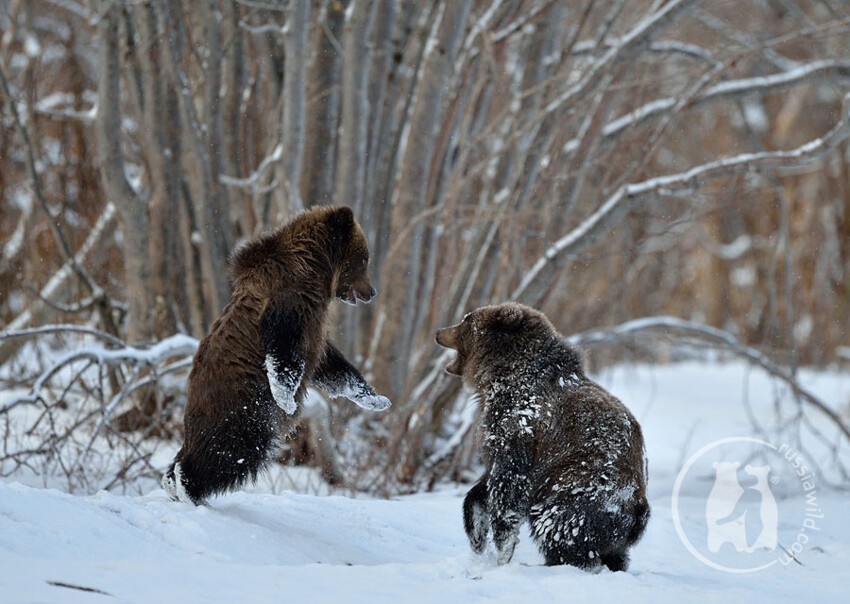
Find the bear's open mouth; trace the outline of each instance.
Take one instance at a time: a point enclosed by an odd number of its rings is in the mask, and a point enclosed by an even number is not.
[[[446,365],[445,370],[448,374],[456,376],[462,376],[462,371],[460,354],[458,353],[455,357],[450,363]]]
[[[356,306],[359,301],[365,304],[371,303],[372,295],[364,295],[353,288],[340,296],[340,300],[349,305]]]

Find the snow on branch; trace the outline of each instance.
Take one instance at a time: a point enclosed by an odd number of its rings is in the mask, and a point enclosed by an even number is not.
[[[693,6],[698,0],[672,0],[661,9],[640,22],[597,60],[593,62],[587,71],[578,82],[550,101],[545,107],[543,113],[547,115],[567,105],[592,84],[597,81],[602,71],[617,62],[631,56],[650,42],[652,38],[679,16],[683,12]]]
[[[528,10],[524,12],[516,19],[504,27],[491,33],[492,42],[499,42],[510,35],[523,29],[525,25],[533,21],[540,13],[548,8],[554,2],[551,0],[547,0],[543,2],[538,2]],[[495,10],[501,2],[494,2],[483,18],[480,18],[477,23],[481,23],[480,30],[485,30],[489,27],[490,21]]]
[[[705,163],[680,173],[656,177],[643,181],[624,185],[617,189],[599,208],[572,230],[549,247],[528,272],[512,294],[512,299],[531,304],[536,303],[548,285],[548,280],[560,264],[582,252],[614,227],[637,205],[651,196],[665,194],[681,194],[694,189],[706,181],[734,173],[760,168],[795,167],[809,163],[834,149],[850,136],[850,116],[848,112],[849,94],[844,100],[841,120],[823,136],[812,140],[792,150],[746,153]]]
[[[42,391],[50,381],[65,368],[80,361],[89,361],[88,365],[114,366],[118,365],[137,366],[156,366],[171,357],[193,355],[198,345],[198,340],[185,334],[176,334],[156,343],[149,347],[139,347],[126,345],[116,348],[106,348],[99,346],[86,346],[63,355],[35,380],[29,395],[12,398],[0,407],[0,414],[20,404],[36,402],[42,395]],[[23,333],[55,333],[63,331],[79,332],[96,335],[113,343],[121,341],[104,333],[77,326],[46,326],[42,328],[30,330]],[[20,332],[11,334],[0,332],[0,339],[24,335]]]
[[[739,341],[732,333],[706,325],[670,316],[656,316],[637,319],[611,328],[592,330],[573,335],[568,339],[576,345],[589,346],[618,342],[644,332],[660,330],[680,336],[697,338],[701,340],[725,347],[785,383],[797,397],[829,418],[846,439],[850,442],[850,429],[837,412],[813,393],[800,384],[790,369],[782,366],[772,360],[764,353]]]
[[[256,190],[261,180],[262,180],[269,168],[281,160],[283,156],[283,146],[280,142],[270,155],[263,159],[258,168],[254,171],[246,178],[237,178],[222,174],[219,179],[222,184],[229,186]]]
[[[763,94],[799,84],[828,79],[850,79],[850,63],[841,61],[816,61],[785,72],[771,75],[731,80],[706,88],[705,92],[688,103],[686,109],[692,109],[713,101],[739,97],[751,94]],[[651,101],[636,109],[612,121],[603,128],[602,136],[606,138],[614,137],[630,127],[638,125],[675,107],[679,101],[675,96]],[[566,142],[565,151],[578,145],[575,140]]]
[[[74,103],[74,97],[69,93],[54,93],[36,103],[34,109],[36,114],[48,116],[56,119],[77,120],[86,125],[93,125],[97,116],[98,106],[96,93],[88,91],[83,96],[93,97],[95,99],[90,108],[82,111],[69,108]]]
[[[680,54],[693,59],[697,59],[715,65],[719,63],[709,50],[698,45],[672,40],[659,41],[653,42],[648,46],[649,52],[656,54]],[[590,40],[583,40],[576,43],[572,50],[572,54],[579,55],[589,54],[595,52],[599,46],[594,38]],[[622,40],[609,38],[604,43],[607,48],[619,45]]]
[[[126,345],[122,340],[110,334],[97,329],[85,326],[73,324],[54,324],[28,329],[0,331],[0,340],[26,337],[45,334],[66,332],[79,333],[94,336],[114,346],[122,347]]]
[[[434,468],[452,458],[460,447],[467,436],[474,428],[478,413],[479,404],[476,396],[468,398],[463,397],[464,401],[463,406],[456,419],[457,425],[452,432],[450,437],[436,450],[426,459],[423,465],[423,470],[427,473],[433,473]]]
[[[34,196],[42,210],[49,219],[50,228],[56,242],[66,259],[69,267],[80,279],[81,283],[93,293],[99,289],[97,285],[78,262],[71,249],[68,237],[63,230],[61,222],[54,216],[46,199],[36,157],[36,151],[27,124],[27,119],[18,109],[18,101],[13,94],[8,79],[0,65],[0,89],[8,101],[14,123],[24,144],[26,163]],[[29,110],[26,104],[22,104],[23,109]]]
[[[53,5],[59,9],[64,10],[87,21],[91,18],[91,12],[79,3],[72,0],[47,0],[49,4]]]
[[[73,273],[75,265],[81,266],[94,248],[101,240],[109,228],[114,226],[118,208],[112,202],[108,202],[104,208],[97,221],[81,247],[75,253],[72,260],[67,260],[63,265],[48,281],[39,293],[39,298],[18,316],[9,323],[4,333],[7,337],[0,337],[0,341],[16,339],[12,334],[19,333],[25,336],[21,330],[40,320],[44,320],[44,314],[48,307],[43,301],[52,301],[57,297]],[[6,342],[0,346],[0,365],[9,358],[17,348],[12,342]],[[95,286],[93,297],[101,296],[103,292],[99,287]]]
[[[80,334],[84,338],[23,383],[30,386],[25,390],[13,385],[0,393],[0,477],[32,472],[50,486],[60,482],[70,491],[81,489],[89,492],[117,487],[123,489],[142,489],[157,483],[161,469],[153,461],[154,454],[174,437],[174,420],[184,395],[183,380],[170,377],[188,371],[199,340],[186,335],[177,334],[147,346],[131,346],[104,332],[78,325],[49,325],[42,327],[14,332],[0,332],[0,339],[34,337],[60,333]]]

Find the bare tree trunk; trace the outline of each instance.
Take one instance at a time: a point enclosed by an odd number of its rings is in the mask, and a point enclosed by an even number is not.
[[[192,333],[197,337],[203,337],[214,319],[214,305],[209,304],[204,285],[204,251],[197,236],[200,231],[200,227],[187,178],[181,181],[181,201],[179,205],[179,229],[184,258],[184,269],[188,278],[185,282],[187,299],[191,313]]]
[[[461,0],[440,6],[443,13],[426,45],[426,57],[410,119],[402,143],[404,149],[394,196],[390,232],[399,237],[401,233],[408,232],[407,239],[392,258],[387,258],[389,274],[380,308],[392,321],[386,321],[378,358],[394,360],[392,379],[392,392],[400,395],[407,367],[402,360],[410,350],[420,310],[419,293],[423,246],[427,243],[424,226],[419,222],[414,222],[412,229],[408,228],[421,214],[425,208],[425,197],[438,131],[440,106],[466,27],[466,23],[471,7],[471,0]]]
[[[223,172],[234,176],[243,172],[244,160],[251,156],[246,152],[247,136],[242,131],[242,112],[246,83],[245,47],[243,31],[240,25],[241,12],[237,0],[226,0],[225,7],[226,20],[229,24],[230,41],[225,57],[225,73],[223,123]],[[229,195],[231,222],[239,225],[241,237],[249,237],[253,235],[257,221],[252,202],[247,193],[234,188]]]
[[[229,212],[224,205],[225,199],[219,179],[221,172],[221,117],[219,100],[221,77],[221,26],[218,0],[205,5],[205,20],[209,62],[205,90],[207,134],[198,117],[188,78],[182,66],[182,25],[180,19],[180,5],[174,0],[166,0],[168,4],[164,11],[170,60],[166,62],[172,81],[179,95],[184,126],[183,131],[191,151],[191,162],[187,161],[195,204],[197,217],[202,227],[199,233],[203,238],[202,261],[204,280],[210,289],[205,297],[211,315],[217,316],[229,299],[230,291],[226,267],[231,245],[230,240]]]
[[[336,185],[335,202],[352,206],[360,221],[366,221],[363,211],[366,204],[363,195],[367,162],[368,136],[370,55],[368,51],[372,26],[377,6],[375,1],[355,0],[348,10],[348,19],[345,25],[344,38],[344,51],[345,61],[342,71],[342,113],[338,139],[338,156],[336,170]],[[346,312],[343,349],[357,357],[364,354],[363,343],[367,333],[365,329],[357,329],[361,325],[368,325],[370,318],[369,314]]]
[[[372,248],[376,250],[378,234],[383,223],[382,217],[387,206],[384,199],[378,197],[377,190],[379,179],[377,168],[382,150],[388,138],[392,103],[396,100],[388,96],[389,80],[393,72],[393,31],[396,20],[396,0],[381,0],[375,16],[369,45],[370,63],[370,70],[368,100],[369,117],[368,128],[368,146],[366,152],[366,161],[362,210],[359,215]]]
[[[157,68],[167,57],[167,53],[160,43],[159,8],[153,5],[138,8],[139,48],[144,54],[140,61],[143,98],[143,118],[146,125],[144,143],[151,188],[149,254],[151,264],[153,294],[155,304],[154,333],[159,338],[173,334],[179,321],[186,329],[190,323],[184,288],[186,282],[182,249],[178,244],[177,221],[181,197],[182,157],[180,138],[179,106],[176,94],[166,78],[162,78]]]
[[[153,313],[152,278],[148,256],[148,241],[149,231],[145,203],[130,185],[126,177],[121,136],[121,95],[120,86],[121,70],[120,59],[122,52],[119,36],[119,28],[122,18],[120,5],[106,0],[100,3],[101,17],[98,27],[100,70],[98,85],[99,103],[96,126],[103,186],[108,197],[117,207],[120,215],[124,244],[123,248],[128,308],[127,341],[132,342],[149,341],[153,334]]]
[[[379,113],[374,119],[380,118],[380,138],[375,140],[370,152],[373,162],[369,169],[370,176],[367,185],[367,196],[378,204],[373,221],[379,236],[374,237],[372,254],[376,267],[383,267],[385,258],[392,243],[389,236],[392,208],[391,202],[397,175],[399,156],[402,151],[402,140],[415,98],[414,91],[424,59],[426,45],[439,11],[438,5],[431,3],[421,4],[415,0],[406,0],[400,3],[395,25],[392,29],[392,44],[386,49],[391,58],[387,64],[389,71],[383,105],[376,109]]]
[[[301,174],[303,159],[305,128],[305,76],[308,57],[308,43],[310,26],[311,0],[290,0],[286,13],[285,40],[285,69],[282,99],[283,107],[281,139],[284,145],[284,157],[278,172],[278,211],[281,218],[295,213],[305,208],[301,195]]]
[[[223,15],[221,9],[221,0],[208,0],[203,3],[205,12],[204,16],[206,35],[206,76],[204,96],[205,106],[205,153],[198,152],[200,162],[208,162],[208,168],[202,171],[206,181],[204,189],[208,197],[204,202],[207,221],[206,236],[211,239],[209,244],[213,271],[220,272],[215,280],[219,304],[223,307],[229,299],[230,291],[225,264],[233,246],[227,192],[220,181],[223,163],[222,121],[221,94],[223,53],[222,42]]]
[[[349,18],[345,26],[344,54],[346,58],[343,70],[342,103],[342,115],[339,138],[335,200],[339,203],[350,205],[355,209],[355,214],[360,215],[368,147],[368,83],[370,67],[369,63],[368,44],[377,3],[364,0],[354,0],[354,4],[349,9]]]
[[[333,201],[336,166],[337,126],[339,119],[340,91],[339,82],[343,60],[340,44],[348,1],[322,0],[322,9],[314,20],[320,25],[313,30],[310,57],[306,86],[307,107],[304,148],[304,162],[301,179],[303,199],[306,207],[319,204],[327,204]],[[335,200],[341,204],[345,201]]]

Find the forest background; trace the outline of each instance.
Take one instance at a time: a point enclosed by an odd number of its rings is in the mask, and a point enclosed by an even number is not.
[[[179,443],[186,374],[195,347],[228,300],[227,259],[235,246],[315,204],[350,204],[368,235],[378,296],[371,306],[335,307],[332,339],[395,404],[387,414],[367,415],[344,403],[313,399],[300,432],[281,453],[283,462],[318,466],[329,482],[382,493],[421,489],[445,478],[462,478],[474,463],[474,412],[443,368],[447,358],[433,342],[433,331],[482,304],[513,299],[545,310],[559,330],[589,349],[592,368],[635,360],[657,362],[739,356],[767,371],[792,392],[795,403],[770,420],[777,430],[808,431],[837,449],[848,444],[849,401],[826,404],[797,380],[797,367],[845,366],[850,360],[850,152],[850,6],[836,0],[450,0],[147,0],[0,0],[0,378],[8,395],[0,410],[2,474],[58,472],[73,489],[126,488],[163,471],[157,450]],[[823,435],[807,421],[808,412],[826,417],[836,434]],[[28,407],[24,430],[11,416]]]

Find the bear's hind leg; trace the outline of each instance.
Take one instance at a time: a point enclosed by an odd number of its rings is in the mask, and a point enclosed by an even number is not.
[[[265,451],[258,448],[250,449],[226,449],[218,448],[202,452],[198,457],[188,453],[180,460],[175,461],[173,468],[163,478],[164,487],[166,481],[173,482],[177,500],[190,501],[197,505],[203,503],[209,496],[223,493],[240,487],[245,483],[256,480],[257,474],[267,465]]]
[[[274,448],[277,436],[277,408],[273,401],[261,398],[255,402],[245,404],[222,422],[199,433],[188,439],[176,457],[173,465],[163,477],[163,486],[174,500],[190,501],[198,505],[211,496],[237,488],[250,481],[254,481],[261,470],[266,466]]]
[[[546,566],[569,565],[588,570],[596,568],[603,563],[600,556],[600,547],[603,542],[592,518],[588,517],[585,511],[592,502],[567,502],[556,499],[533,505],[530,510],[529,519],[532,535],[545,559]]]
[[[479,554],[484,551],[490,529],[490,523],[487,508],[487,500],[486,477],[475,484],[466,495],[463,506],[463,513],[464,525],[472,550]]]
[[[182,448],[176,459],[169,468],[162,478],[161,483],[164,489],[172,501],[180,501],[197,505],[201,502],[191,496],[188,491],[185,478],[180,461],[178,461],[183,453]]]
[[[595,551],[573,545],[569,545],[565,544],[550,544],[547,547],[541,546],[541,550],[544,556],[546,566],[570,565],[585,570],[591,570],[599,567],[600,561]]]
[[[648,503],[644,498],[633,505],[632,515],[633,523],[627,538],[627,544],[630,546],[638,542],[644,533],[651,514],[650,508]]]
[[[601,559],[602,563],[610,570],[614,572],[626,571],[629,563],[629,556],[626,550],[616,551],[602,554]]]
[[[590,569],[604,565],[612,571],[626,571],[629,561],[628,550],[640,537],[645,529],[649,516],[649,506],[644,502],[637,504],[615,500],[602,505],[593,497],[558,494],[532,506],[530,513],[531,532],[546,560],[547,565],[560,564],[570,564],[581,568]]]

